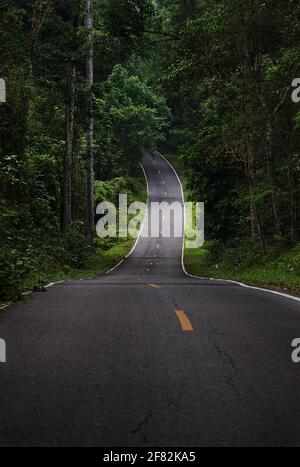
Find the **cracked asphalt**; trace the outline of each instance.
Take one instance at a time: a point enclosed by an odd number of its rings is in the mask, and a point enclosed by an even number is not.
[[[300,366],[291,362],[291,341],[300,335],[300,304],[290,299],[228,283],[188,277],[182,272],[181,261],[182,238],[154,238],[140,238],[134,251],[122,265],[106,276],[93,280],[67,282],[50,288],[47,293],[33,293],[24,303],[8,307],[0,316],[0,336],[7,342],[7,363],[0,365],[0,446],[198,447],[205,446],[300,446]],[[145,154],[143,162],[149,185],[149,201],[182,201],[180,186],[173,170],[162,157]],[[176,316],[177,311],[184,312],[182,321]],[[182,331],[187,323],[190,332]]]

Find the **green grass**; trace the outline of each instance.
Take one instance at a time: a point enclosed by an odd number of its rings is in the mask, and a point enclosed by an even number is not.
[[[112,247],[106,250],[98,248],[95,253],[89,255],[85,263],[79,268],[66,267],[64,271],[60,270],[48,274],[44,272],[30,277],[23,286],[22,290],[25,292],[33,290],[49,283],[54,282],[95,278],[101,276],[110,269],[119,263],[129,252],[133,245],[134,240],[130,239],[125,240],[120,240]],[[0,302],[0,309],[6,306],[8,302]],[[22,296],[18,297],[21,301]]]
[[[62,281],[75,280],[99,277],[116,265],[129,253],[136,239],[127,238],[125,239],[117,238],[115,239],[97,239],[96,243],[97,245],[95,252],[88,255],[86,261],[79,267],[62,266],[50,261],[49,264],[43,264],[39,271],[36,271],[27,277],[21,287],[21,292],[27,292],[38,288],[49,283]],[[130,195],[137,201],[147,202],[147,187],[144,178],[139,178],[136,180],[135,193]],[[13,297],[12,300],[23,298],[22,294],[18,292],[18,297]],[[0,310],[9,302],[0,302]]]
[[[107,250],[97,249],[95,253],[89,255],[84,265],[79,268],[68,268],[64,271],[60,271],[56,274],[48,278],[48,281],[53,282],[64,280],[71,280],[84,279],[93,277],[97,277],[102,275],[115,265],[119,263],[128,253],[133,244],[132,240],[126,240],[115,245]]]
[[[25,292],[33,290],[38,287],[53,282],[94,278],[101,276],[110,269],[119,263],[129,252],[133,245],[134,240],[130,239],[131,240],[120,240],[112,247],[106,250],[98,248],[95,252],[89,255],[85,263],[79,268],[64,267],[64,270],[59,270],[47,273],[37,274],[32,276],[23,284],[22,291]],[[0,311],[5,305],[9,302],[0,302]],[[18,299],[22,299],[21,295]]]
[[[231,280],[242,282],[255,286],[293,293],[300,293],[300,244],[293,249],[282,251],[271,248],[267,257],[262,259],[260,254],[250,249],[248,245],[241,245],[236,248],[229,248],[225,246],[223,250],[219,248],[217,253],[214,251],[215,247],[215,242],[206,242],[202,248],[198,249],[189,249],[185,248],[185,265],[187,272],[193,275],[201,277]],[[166,156],[179,175],[183,186],[185,200],[191,199],[191,195],[188,190],[187,181],[182,163],[176,155],[167,153]]]
[[[289,292],[300,293],[300,285],[299,262],[300,246],[298,245],[295,249],[278,255],[274,259],[269,257],[264,260],[260,260],[259,264],[250,264],[244,263],[236,264],[234,253],[234,249],[230,251],[226,258],[221,258],[217,261],[213,260],[211,252],[211,245],[208,241],[202,249],[185,249],[185,264],[186,268],[189,273],[197,276],[231,280],[242,282],[255,286]]]

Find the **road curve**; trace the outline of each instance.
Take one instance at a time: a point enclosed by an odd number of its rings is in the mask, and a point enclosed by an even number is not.
[[[116,269],[104,277],[93,280],[67,282],[50,288],[47,293],[34,293],[24,303],[7,308],[0,316],[0,336],[7,342],[7,363],[0,365],[0,446],[60,446],[139,447],[264,446],[300,446],[300,366],[291,362],[291,341],[300,335],[300,303],[282,297],[228,283],[190,278],[184,274],[181,264],[182,238],[140,238],[132,254]],[[149,201],[175,200],[182,202],[180,185],[173,170],[162,157],[146,154],[143,163],[149,186]]]

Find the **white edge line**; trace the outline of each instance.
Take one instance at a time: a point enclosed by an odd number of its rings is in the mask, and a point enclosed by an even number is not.
[[[109,270],[105,272],[105,275],[107,275],[113,271],[117,268],[123,263],[125,259],[123,258],[118,264]]]
[[[249,285],[241,282],[231,280],[227,280],[212,278],[209,279],[212,281],[218,281],[225,282],[241,286],[241,287],[250,289],[255,290],[261,291],[272,294],[276,295],[296,301],[300,302],[300,297],[298,297],[280,292],[275,290],[267,289]]]
[[[69,281],[60,281],[56,282],[52,282],[42,287],[46,288],[45,289],[53,287],[53,286],[62,283],[67,282]],[[15,304],[15,302],[10,302],[0,307],[0,311],[1,311],[7,308],[11,305]],[[30,290],[32,291],[23,292],[21,295],[24,297],[31,295],[34,291],[35,290]]]
[[[131,255],[135,249],[140,238],[141,233],[145,223],[146,215],[145,213],[145,218],[143,223],[140,229],[139,236],[138,236],[134,245],[130,252],[123,258],[121,260],[118,264],[110,269],[104,273],[104,275],[108,275],[116,269]],[[140,162],[140,165],[144,174],[147,186],[148,200],[149,198],[149,186],[147,177],[144,168]],[[61,283],[68,282],[66,281],[60,281],[55,283],[51,283],[48,285],[44,288],[48,288]],[[80,280],[84,280],[86,279],[82,279]]]
[[[139,240],[140,240],[141,234],[143,230],[145,224],[148,208],[148,203],[150,194],[149,187],[148,179],[144,168],[142,164],[140,162],[140,165],[144,174],[147,186],[147,193],[148,197],[147,204],[147,208],[145,214],[144,220],[141,226],[139,234],[132,249],[125,258],[126,259],[133,253],[137,245]]]
[[[261,291],[279,296],[299,302],[300,302],[300,298],[296,297],[292,295],[286,294],[280,292],[248,285],[244,283],[231,280],[227,280],[210,278],[209,280],[214,281],[220,281],[233,284],[238,285],[244,288]],[[166,158],[166,157],[161,154],[157,152],[157,154],[161,156],[171,168],[175,174],[180,186],[181,190],[183,203],[184,203],[184,193],[182,184],[180,179],[175,169],[172,165]],[[184,238],[183,236],[182,249],[182,257],[181,259],[183,272],[188,276],[193,278],[200,279],[208,279],[206,278],[201,278],[201,277],[189,274],[186,270],[184,262]],[[184,211],[184,223],[185,221],[185,209]]]
[[[182,184],[180,179],[175,169],[171,164],[166,158],[166,157],[159,153],[156,153],[161,157],[165,160],[165,161],[170,167],[174,173],[177,179],[180,186],[182,198],[183,206],[184,204],[184,193]],[[189,274],[186,270],[184,262],[184,238],[183,236],[182,243],[182,249],[181,262],[183,271],[185,275],[195,278],[200,279],[200,277]],[[184,223],[185,225],[185,208],[184,211]]]
[[[54,286],[55,285],[66,282],[69,282],[67,281],[60,281],[56,282],[52,282],[47,285],[43,286],[46,289]],[[0,311],[4,310],[5,309],[11,305],[15,304],[17,302],[10,302],[0,307]],[[24,297],[31,295],[33,292],[34,294],[34,290],[29,290],[31,291],[23,292],[21,295]]]
[[[50,288],[54,286],[55,285],[60,284],[68,281],[64,281],[62,280],[60,281],[54,282],[48,283],[50,284],[43,286],[46,288]]]
[[[137,246],[137,245],[139,241],[145,224],[147,213],[147,211],[146,211],[144,220],[141,226],[139,234],[130,252],[115,266],[104,274],[107,275],[116,269],[127,259],[131,256]],[[140,165],[144,174],[147,186],[147,197],[148,195],[147,205],[148,207],[148,202],[150,194],[149,187],[148,179],[144,168],[142,164],[140,162]]]
[[[144,221],[141,227],[139,235],[132,249],[128,255],[124,258],[115,266],[109,270],[104,273],[104,275],[107,275],[119,267],[133,252],[136,247],[140,237],[142,231],[144,226],[145,220]],[[56,285],[72,281],[73,280],[60,280],[62,281],[52,282],[44,286],[45,290],[46,289],[50,288]],[[147,186],[148,200],[149,198],[149,186],[147,177],[144,168],[140,162],[140,165],[143,171]],[[0,311],[4,310],[5,309],[10,306],[13,302],[8,303],[4,305],[5,306],[0,307]],[[35,291],[30,291],[22,293],[22,296],[27,296],[33,293]],[[86,280],[93,279],[92,277],[84,279],[79,279],[80,281],[82,280]],[[145,217],[146,219],[146,214]]]

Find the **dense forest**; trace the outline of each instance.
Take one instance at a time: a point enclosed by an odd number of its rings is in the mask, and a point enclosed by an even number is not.
[[[241,267],[277,268],[278,277],[271,284],[300,289],[300,192],[300,118],[299,105],[292,101],[292,81],[300,75],[300,6],[298,1],[285,0],[2,0],[0,7],[0,77],[6,81],[8,101],[0,105],[0,301],[17,296],[28,287],[39,286],[62,270],[65,274],[84,267],[89,258],[117,245],[100,244],[94,237],[94,205],[104,199],[114,200],[121,189],[139,198],[140,161],[142,148],[159,149],[172,157],[185,182],[187,196],[206,204],[206,246],[202,252],[187,252],[187,261],[196,272],[201,267],[233,275]]]

